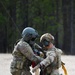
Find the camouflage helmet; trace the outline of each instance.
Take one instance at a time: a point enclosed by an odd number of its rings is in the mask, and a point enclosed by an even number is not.
[[[47,46],[48,46],[50,42],[53,43],[54,41],[54,35],[53,37],[50,33],[46,33],[44,34],[40,37],[40,41],[42,45]]]

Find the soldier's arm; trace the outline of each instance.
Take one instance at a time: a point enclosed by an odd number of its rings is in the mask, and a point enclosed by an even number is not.
[[[51,64],[54,60],[56,56],[55,52],[53,51],[49,53],[48,53],[46,58],[42,61],[41,60],[40,64],[36,65],[33,69],[32,72],[35,72],[37,70],[35,69],[42,68],[43,69],[44,68]]]
[[[46,67],[51,64],[54,60],[56,56],[56,53],[53,51],[47,53],[47,57],[41,62],[40,63],[41,67],[43,65]]]
[[[30,60],[35,62],[39,62],[43,60],[44,59],[40,57],[35,55],[32,49],[29,45],[29,44],[23,42],[19,47],[20,52]]]

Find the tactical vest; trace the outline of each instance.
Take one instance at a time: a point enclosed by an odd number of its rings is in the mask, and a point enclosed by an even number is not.
[[[53,60],[55,61],[50,64],[52,68],[59,69],[61,66],[61,57],[62,51],[60,49],[56,48],[54,49],[56,50],[54,50],[56,54],[56,58]]]
[[[29,70],[29,67],[31,63],[30,60],[29,60],[18,50],[17,45],[16,45],[12,54],[13,56],[13,60],[11,64],[12,69],[13,68],[20,69],[25,69],[25,68]]]
[[[61,66],[61,57],[62,51],[60,49],[56,48],[55,53],[56,51],[57,59],[57,68],[60,68]]]
[[[53,71],[51,70],[58,69],[61,67],[61,55],[62,51],[60,49],[56,48],[54,48],[55,54],[56,52],[56,57],[52,63],[48,66],[46,67],[44,71],[46,71],[46,73],[50,75],[50,73]]]

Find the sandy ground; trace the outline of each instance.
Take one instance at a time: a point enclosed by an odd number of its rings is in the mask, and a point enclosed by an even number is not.
[[[11,75],[10,72],[10,63],[12,59],[12,55],[10,54],[0,54],[0,75]],[[65,66],[68,72],[68,75],[75,75],[75,56],[72,56],[68,55],[69,56],[64,55],[62,57],[62,61],[66,62],[65,63]],[[61,72],[62,74],[63,72],[62,68],[61,70],[60,68]],[[34,74],[33,73],[33,75],[34,75]]]

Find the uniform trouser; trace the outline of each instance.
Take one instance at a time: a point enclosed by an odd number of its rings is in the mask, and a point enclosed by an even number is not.
[[[57,70],[55,70],[49,73],[46,71],[40,71],[40,75],[62,75],[58,73],[60,72]]]
[[[29,72],[31,71],[24,70],[20,70],[18,69],[10,73],[13,75],[33,75]]]

